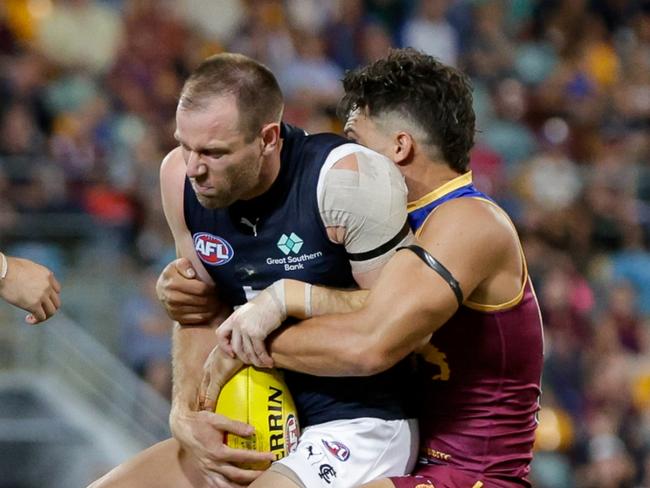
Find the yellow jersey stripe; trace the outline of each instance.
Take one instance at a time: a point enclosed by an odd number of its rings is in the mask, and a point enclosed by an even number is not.
[[[457,190],[457,189],[472,183],[472,172],[470,171],[455,178],[413,202],[409,202],[407,206],[407,211],[410,212],[417,210],[429,204],[451,192]]]

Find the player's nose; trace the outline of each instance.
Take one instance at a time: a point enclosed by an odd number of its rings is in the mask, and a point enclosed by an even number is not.
[[[203,163],[199,154],[195,151],[191,151],[188,156],[186,163],[186,172],[187,176],[191,178],[195,178],[205,174],[207,169]]]

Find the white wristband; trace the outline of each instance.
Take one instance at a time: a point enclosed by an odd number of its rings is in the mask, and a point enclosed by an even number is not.
[[[304,292],[305,296],[304,303],[304,309],[306,318],[312,318],[312,284],[307,283],[304,287]]]
[[[0,279],[4,279],[6,276],[8,269],[8,262],[6,257],[4,253],[0,253],[1,262],[0,267]]]

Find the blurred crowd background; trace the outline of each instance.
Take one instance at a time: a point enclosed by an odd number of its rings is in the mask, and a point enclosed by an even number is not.
[[[279,79],[287,100],[285,120],[313,131],[341,131],[335,112],[344,72],[385,55],[391,46],[413,46],[465,71],[473,81],[478,130],[471,161],[476,183],[508,210],[520,232],[545,319],[546,357],[541,418],[533,477],[535,487],[650,487],[650,1],[640,0],[2,0],[0,10],[0,249],[48,264],[64,282],[63,308],[165,396],[170,392],[170,324],[156,300],[154,286],[158,272],[174,257],[173,243],[161,212],[157,169],[163,156],[173,147],[174,114],[178,93],[186,75],[206,56],[224,50],[243,52],[267,64]]]

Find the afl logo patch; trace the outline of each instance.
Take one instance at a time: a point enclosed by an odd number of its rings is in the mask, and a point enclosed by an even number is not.
[[[285,436],[287,447],[287,451],[291,453],[297,450],[298,445],[299,429],[296,417],[289,413],[286,423],[285,428]]]
[[[350,456],[350,451],[343,443],[336,441],[329,441],[322,439],[323,445],[327,448],[329,452],[333,455],[340,461],[344,462],[348,460]]]
[[[205,263],[212,266],[220,266],[226,264],[233,258],[234,254],[233,248],[225,239],[206,233],[198,233],[193,236],[194,246],[199,258]]]

